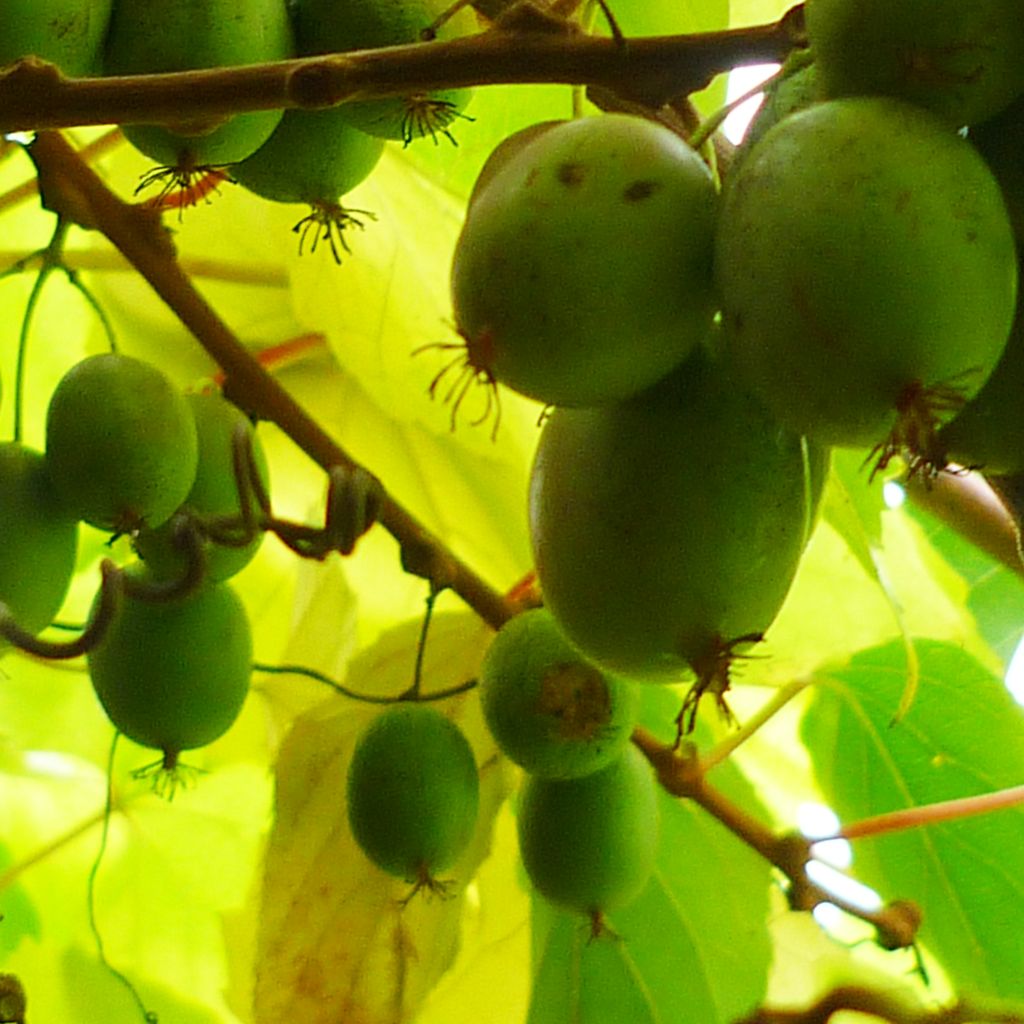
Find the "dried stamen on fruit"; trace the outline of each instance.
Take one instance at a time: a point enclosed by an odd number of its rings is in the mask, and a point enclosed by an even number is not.
[[[376,221],[376,215],[370,211],[358,209],[348,209],[335,202],[319,201],[311,204],[310,213],[301,219],[293,226],[292,231],[299,234],[299,254],[302,255],[308,235],[312,234],[311,253],[315,253],[319,242],[326,240],[335,262],[340,265],[342,261],[340,249],[351,255],[345,233],[347,229],[354,226],[363,231],[365,225],[360,218],[365,217]]]
[[[927,386],[919,382],[914,382],[904,388],[896,403],[898,414],[896,423],[887,438],[871,449],[864,464],[872,464],[870,480],[887,468],[893,457],[900,455],[906,460],[908,480],[920,475],[927,483],[949,466],[947,455],[938,437],[940,428],[963,408],[967,400],[969,378],[980,372],[980,368],[972,368],[946,381]]]
[[[724,697],[731,685],[731,671],[735,660],[752,657],[751,655],[738,652],[738,648],[761,642],[765,638],[761,632],[755,632],[727,641],[718,636],[713,640],[705,654],[690,664],[697,678],[685,697],[683,705],[676,719],[677,731],[677,745],[681,740],[683,735],[692,733],[695,726],[697,712],[701,698],[708,693],[713,695],[722,718],[730,725],[738,724]]]
[[[470,421],[470,427],[477,427],[493,418],[491,433],[492,441],[496,439],[501,420],[501,402],[496,380],[490,370],[478,364],[472,355],[472,350],[468,341],[453,343],[431,343],[413,350],[413,356],[429,350],[456,351],[456,355],[444,364],[432,380],[428,388],[431,399],[437,399],[443,381],[454,369],[455,375],[441,399],[442,404],[450,405],[450,430],[455,431],[459,412],[466,396],[474,384],[484,388],[485,398],[482,410],[478,416]]]
[[[450,129],[452,124],[458,120],[472,121],[476,119],[461,112],[456,105],[450,101],[438,99],[426,94],[416,94],[407,98],[405,111],[401,125],[401,138],[403,146],[407,146],[417,139],[428,137],[437,145],[439,135],[445,137],[452,145],[459,146]]]
[[[607,727],[612,715],[611,696],[605,679],[595,667],[578,662],[554,666],[541,681],[537,709],[539,713],[553,717],[558,720],[558,733],[562,738],[588,740],[597,736]]]

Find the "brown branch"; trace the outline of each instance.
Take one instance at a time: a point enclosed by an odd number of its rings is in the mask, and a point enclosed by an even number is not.
[[[851,1011],[894,1024],[963,1024],[967,1022],[995,1024],[1024,1024],[1024,1014],[1021,1010],[1005,1007],[989,1007],[963,1002],[937,1009],[912,1007],[891,993],[855,986],[841,986],[828,993],[808,1008],[799,1010],[760,1009],[736,1024],[827,1024],[838,1012]]]
[[[921,921],[920,910],[910,901],[895,901],[879,909],[869,910],[850,903],[811,880],[806,869],[812,861],[812,841],[798,834],[777,834],[709,784],[693,747],[678,748],[660,741],[644,728],[638,727],[632,735],[632,741],[650,762],[662,787],[673,796],[694,801],[737,837],[785,875],[789,883],[788,898],[791,908],[800,911],[811,911],[820,904],[829,903],[870,924],[876,931],[876,941],[885,949],[892,950],[913,947]]]
[[[180,120],[182,109],[196,120],[244,111],[302,106],[321,107],[359,99],[453,87],[519,83],[564,83],[602,87],[656,108],[674,98],[704,88],[717,75],[740,65],[783,60],[789,51],[803,42],[802,4],[773,24],[707,33],[630,39],[626,43],[576,32],[508,32],[499,28],[457,39],[238,67],[164,74],[80,79],[65,78],[54,66],[30,57],[0,75],[0,127],[4,132],[48,129],[90,124],[169,123]]]
[[[44,205],[81,226],[101,231],[140,273],[226,374],[225,392],[247,411],[277,424],[292,440],[326,471],[337,465],[355,469],[357,464],[250,354],[195,288],[178,263],[171,238],[162,225],[158,212],[117,198],[60,133],[40,132],[28,150],[37,167]],[[496,629],[515,611],[503,597],[446,550],[408,511],[386,497],[378,519],[401,546],[403,565],[437,585],[449,586]]]
[[[1024,565],[1020,545],[1020,527],[1006,503],[981,474],[972,473],[941,473],[933,479],[925,480],[920,476],[909,479],[904,484],[908,497],[918,506],[931,514],[1018,575],[1024,575]]]

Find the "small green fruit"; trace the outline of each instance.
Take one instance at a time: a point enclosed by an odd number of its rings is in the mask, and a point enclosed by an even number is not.
[[[0,66],[30,55],[55,63],[68,76],[88,76],[96,73],[102,44],[110,19],[112,0],[6,0],[0,7]]]
[[[233,435],[236,430],[242,431],[249,440],[254,461],[264,490],[269,488],[268,468],[262,445],[250,421],[239,409],[217,392],[185,394],[185,398],[192,411],[196,425],[198,445],[198,461],[192,488],[182,504],[201,517],[238,517],[241,509],[234,466]],[[172,543],[173,517],[156,528],[142,529],[134,540],[134,546],[150,572],[159,579],[179,579],[188,569],[188,557]],[[250,542],[242,546],[217,544],[208,540],[204,546],[206,558],[206,579],[221,582],[236,574],[253,559],[264,536],[259,531]]]
[[[288,59],[293,53],[293,40],[285,3],[280,0],[165,0],[156,4],[125,2],[115,6],[104,50],[104,73],[110,75],[157,73],[229,66]],[[124,135],[136,148],[160,164],[190,173],[203,166],[228,164],[245,158],[266,141],[281,118],[281,110],[247,112],[214,122],[188,122],[186,114],[177,125],[125,125]]]
[[[959,465],[982,468],[987,474],[1016,474],[1024,472],[1024,295],[1018,299],[1017,317],[1002,357],[981,391],[938,433],[938,447]]]
[[[550,778],[577,778],[601,769],[617,757],[628,742],[637,717],[638,693],[635,684],[603,672],[587,661],[568,643],[548,609],[539,608],[523,612],[505,624],[492,641],[480,671],[480,689],[483,711],[494,738],[505,755],[532,774]]]
[[[46,470],[43,455],[16,442],[0,443],[0,535],[5,539],[0,551],[0,602],[6,604],[17,625],[31,633],[37,633],[51,623],[64,601],[75,566],[78,530],[78,523],[65,509],[54,492]],[[6,645],[0,639],[0,650]]]
[[[641,753],[630,745],[607,768],[578,779],[558,780],[528,777],[523,789],[518,820],[520,852],[529,877],[539,892],[552,902],[600,920],[602,914],[628,904],[640,894],[651,875],[658,849],[660,817],[657,788],[651,767]]]
[[[452,299],[457,329],[466,340],[468,364],[538,402],[566,406],[585,406],[620,400],[649,386],[679,364],[708,331],[716,307],[710,272],[717,196],[708,168],[694,151],[668,129],[644,119],[622,115],[606,115],[553,125],[522,146],[476,195],[456,247],[452,268]]]
[[[123,532],[160,525],[181,505],[193,484],[199,454],[195,419],[184,397],[158,368],[132,357],[112,353],[88,357],[74,366],[59,382],[49,402],[46,427],[46,464],[55,488],[71,513],[98,528]]]
[[[294,9],[297,48],[301,56],[413,44],[421,41],[421,34],[434,23],[436,15],[448,5],[422,0],[346,0],[344,4],[329,0],[295,0]],[[450,126],[461,114],[473,93],[470,89],[460,88],[346,103],[338,108],[340,114],[355,128],[380,138],[400,140],[407,144],[419,138],[430,137],[436,142],[438,135],[450,136]],[[435,36],[439,39],[447,39],[474,31],[473,18],[468,8],[445,22]]]
[[[98,645],[87,656],[88,670],[95,692],[114,727],[137,744],[163,751],[165,767],[173,767],[179,752],[203,746],[220,737],[234,723],[248,694],[252,656],[251,628],[243,604],[228,584],[208,584],[188,596],[174,601],[149,601],[126,595],[119,612]],[[137,566],[131,570],[141,579],[147,578],[144,569]]]
[[[390,707],[371,722],[356,744],[347,778],[348,819],[356,841],[370,860],[387,873],[420,885],[430,885],[441,871],[451,867],[468,845],[474,829],[479,803],[479,777],[471,747],[458,727],[433,706],[403,702]]]
[[[993,116],[1024,91],[1024,17],[1018,0],[807,0],[805,11],[808,39],[826,96],[883,95],[914,102],[944,117],[955,126],[974,123]]]

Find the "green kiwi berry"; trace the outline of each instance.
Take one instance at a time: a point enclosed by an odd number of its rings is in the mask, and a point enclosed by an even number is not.
[[[628,741],[636,719],[638,694],[635,684],[602,671],[582,657],[565,638],[550,612],[542,607],[519,614],[503,626],[490,645],[480,671],[481,701],[486,720],[498,745],[507,756],[531,774],[552,778],[572,778],[598,771],[617,757]]]
[[[67,511],[53,489],[42,454],[15,442],[0,443],[0,534],[4,539],[0,554],[0,601],[5,605],[18,626],[31,633],[37,633],[51,622],[63,603],[74,571],[77,547],[78,523]]]
[[[472,750],[460,729],[434,706],[402,702],[390,707],[372,721],[356,743],[347,778],[348,819],[355,839],[370,860],[387,873],[419,885],[432,885],[440,872],[450,868],[466,848],[473,833],[479,804],[478,772]]]
[[[114,727],[136,743],[163,752],[165,767],[173,767],[180,752],[210,744],[234,723],[248,694],[252,656],[252,636],[245,608],[228,583],[207,584],[180,600],[150,601],[126,593],[118,613],[97,646],[87,654],[88,672],[98,698]],[[129,570],[140,580],[152,579],[137,563]]]
[[[122,532],[161,525],[182,504],[194,481],[198,457],[196,422],[185,398],[159,369],[134,357],[111,353],[88,357],[74,366],[59,382],[49,401],[46,425],[46,463],[54,487],[72,514],[99,528]]]
[[[622,907],[638,896],[651,876],[658,848],[660,819],[657,787],[651,766],[637,749],[628,745],[612,763],[599,771],[580,778],[559,780],[528,776],[522,792],[518,818],[520,852],[529,878],[538,891],[552,902],[587,915],[597,922],[604,913]]]

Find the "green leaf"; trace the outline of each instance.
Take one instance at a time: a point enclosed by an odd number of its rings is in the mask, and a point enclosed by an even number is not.
[[[661,793],[662,829],[659,853],[653,877],[641,895],[627,907],[606,917],[612,933],[592,941],[586,920],[536,902],[534,928],[536,958],[534,988],[528,1024],[662,1024],[725,1024],[755,1006],[764,994],[771,957],[768,924],[770,873],[768,865],[698,807]],[[644,686],[643,724],[669,740],[682,697],[670,687]],[[764,815],[748,781],[731,762],[715,768],[712,783],[747,809]]]
[[[466,889],[488,851],[493,820],[508,790],[504,767],[485,728],[475,692],[446,700],[440,707],[459,723],[473,747],[481,770],[481,806],[475,839],[451,871],[460,888],[450,899],[430,899],[425,892],[408,901],[409,885],[380,871],[361,853],[349,831],[344,794],[346,772],[357,737],[380,707],[332,697],[298,717],[283,744],[276,768],[275,821],[267,849],[255,963],[254,1024],[272,1024],[290,1018],[321,1024],[347,1019],[374,1024],[411,1019],[428,993],[454,962],[466,900]],[[490,633],[475,617],[463,614],[436,617],[424,656],[423,680],[426,693],[472,680]],[[409,688],[421,626],[414,620],[394,629],[352,663],[346,684],[361,694],[395,696]]]
[[[955,645],[919,640],[920,688],[915,703],[899,725],[889,725],[904,686],[905,662],[902,646],[888,645],[861,652],[846,667],[817,673],[817,688],[801,730],[821,788],[843,821],[848,823],[886,812],[990,792],[1019,784],[1024,776],[1024,716],[999,679]],[[855,874],[887,899],[914,899],[925,913],[921,937],[959,987],[985,996],[1024,997],[1019,920],[1011,909],[1024,904],[1024,848],[1015,839],[1024,827],[1024,809],[1012,809],[860,840],[855,845]]]

